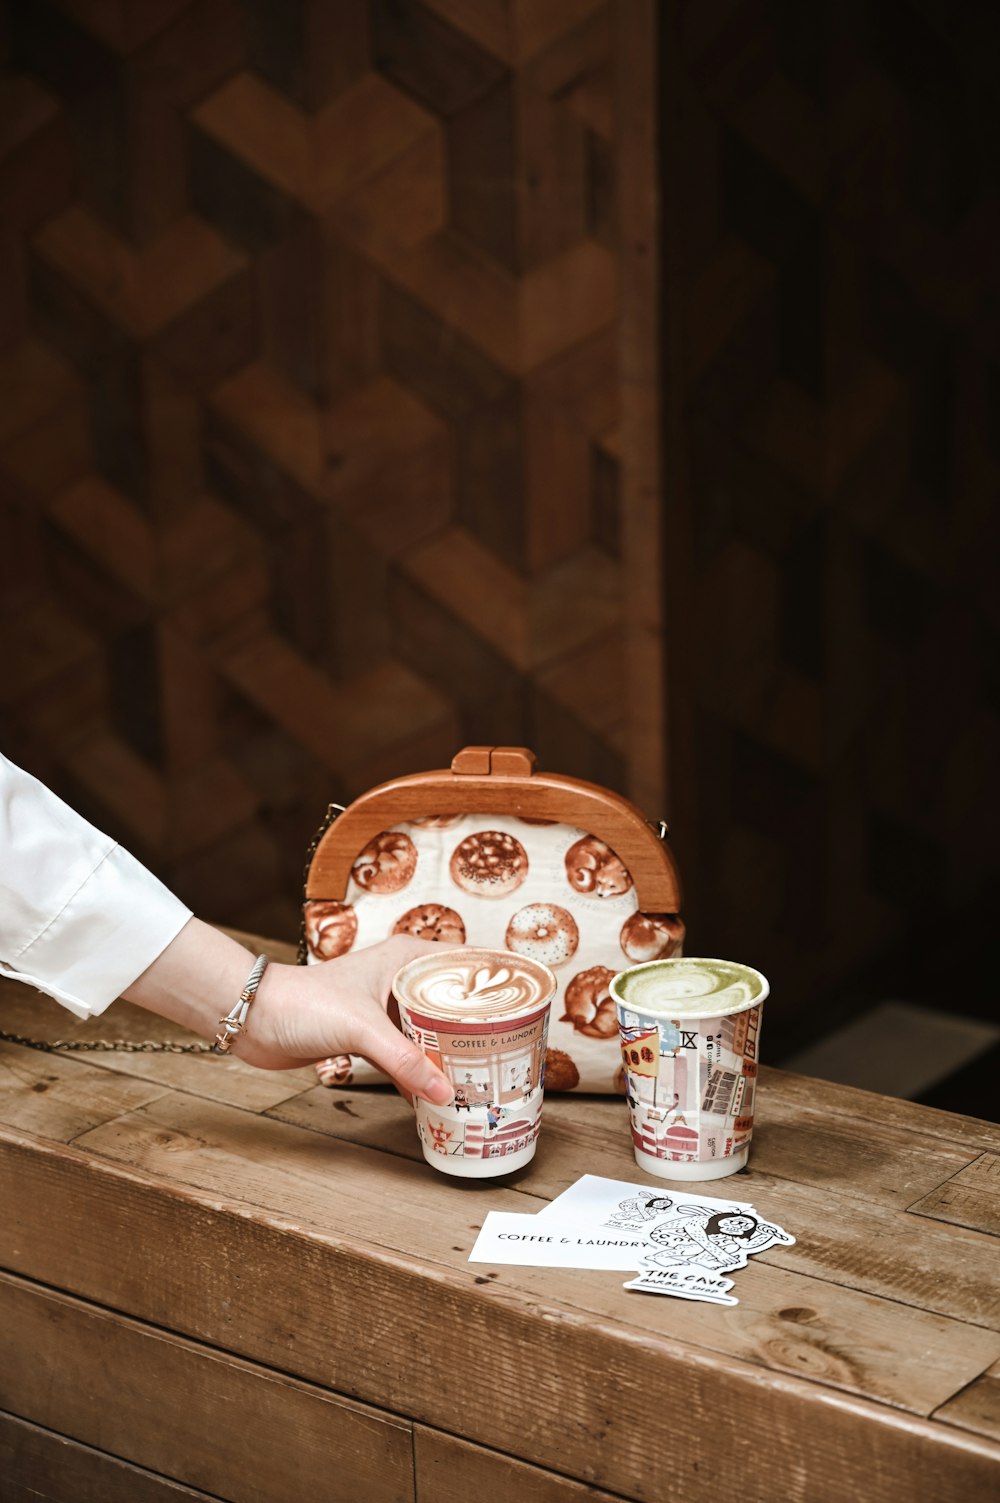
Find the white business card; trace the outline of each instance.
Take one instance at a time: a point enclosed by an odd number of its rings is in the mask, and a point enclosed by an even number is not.
[[[733,1208],[750,1212],[754,1208],[748,1203],[727,1198],[698,1196],[672,1184],[669,1188],[609,1179],[588,1174],[583,1176],[532,1218],[539,1221],[570,1218],[587,1222],[596,1227],[604,1226],[642,1231],[661,1218],[676,1215],[680,1206],[702,1207],[715,1212]]]
[[[637,1272],[648,1244],[641,1232],[603,1229],[580,1225],[572,1219],[550,1218],[543,1223],[539,1216],[491,1210],[487,1216],[470,1255],[470,1261],[545,1267],[585,1268]]]

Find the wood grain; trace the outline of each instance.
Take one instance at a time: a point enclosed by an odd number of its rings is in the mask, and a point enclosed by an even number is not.
[[[784,1095],[782,1078],[774,1071],[763,1088],[763,1107],[755,1122],[753,1172],[814,1185],[817,1189],[835,1179],[838,1191],[883,1206],[907,1208],[924,1187],[936,1186],[971,1163],[971,1151],[960,1142],[934,1138],[904,1127],[880,1123],[876,1131],[868,1115],[852,1117],[831,1115],[817,1101],[810,1110]],[[777,1089],[767,1088],[773,1080]]]
[[[36,243],[41,255],[63,273],[69,281],[82,287],[111,319],[136,338],[149,338],[169,323],[183,310],[202,299],[242,267],[244,258],[196,216],[184,216],[138,253],[80,205],[47,222]]]
[[[415,1503],[465,1503],[473,1497],[479,1503],[507,1503],[514,1498],[520,1503],[614,1503],[617,1496],[527,1464],[422,1425],[414,1426]]]
[[[680,1491],[698,1503],[741,1488],[751,1465],[771,1496],[824,1503],[855,1495],[886,1503],[909,1494],[952,1503],[987,1494],[1000,1475],[996,1398],[1000,1332],[992,1206],[1000,1129],[763,1068],[758,1088],[758,1126],[749,1167],[729,1181],[690,1188],[747,1200],[796,1235],[795,1246],[768,1250],[737,1275],[736,1308],[636,1297],[617,1274],[468,1264],[468,1252],[489,1208],[535,1212],[586,1171],[639,1182],[621,1101],[568,1096],[547,1100],[536,1158],[513,1177],[456,1185],[422,1161],[409,1106],[389,1090],[325,1092],[306,1071],[255,1082],[210,1071],[154,1080],[131,1074],[133,1056],[105,1055],[98,1065],[8,1046],[0,1058],[11,1076],[0,1096],[0,1201],[5,1208],[0,1297],[0,1400],[25,1423],[70,1437],[89,1476],[92,1455],[241,1503],[231,1481],[248,1449],[219,1452],[211,1416],[217,1399],[262,1418],[253,1427],[255,1498],[278,1498],[289,1476],[316,1495],[328,1451],[361,1423],[343,1496],[400,1496],[517,1495],[542,1503],[596,1496],[655,1503]],[[526,752],[469,747],[459,778],[526,780]],[[0,991],[0,1016],[33,1018],[40,1033],[66,1023],[61,1012],[9,983]],[[731,1417],[732,1443],[702,1477],[703,1434],[722,1406]],[[159,1419],[161,1403],[184,1417],[179,1461]],[[246,948],[288,958],[293,950],[241,931]],[[149,1030],[146,1014],[120,1008],[123,1030]],[[390,1471],[379,1467],[383,1426],[393,1434]],[[290,1472],[281,1449],[288,1437],[297,1457]],[[664,1414],[682,1415],[661,1444]],[[49,1381],[56,1361],[68,1382]],[[123,1401],[118,1373],[132,1375]]]
[[[266,1109],[266,1115],[299,1127],[419,1163],[424,1159],[417,1137],[411,1108],[390,1088],[370,1087],[366,1091],[315,1086]]]
[[[974,1151],[960,1142],[883,1127],[878,1136],[880,1148],[873,1147],[870,1119],[833,1118],[818,1110],[803,1112],[785,1095],[785,1075],[765,1067],[761,1071],[753,1148],[749,1168],[732,1182],[743,1193],[748,1183],[766,1186],[769,1196],[781,1195],[781,1181],[833,1192],[861,1202],[905,1210],[923,1186],[937,1186],[974,1160]],[[518,1185],[550,1200],[579,1176],[572,1145],[583,1147],[595,1174],[642,1179],[632,1159],[624,1101],[599,1102],[590,1097],[569,1093],[545,1097],[542,1146],[544,1150],[518,1178]],[[411,1156],[409,1134],[397,1130],[409,1125],[409,1113],[395,1093],[388,1089],[332,1090],[322,1087],[293,1095],[268,1110],[269,1115],[339,1137]],[[995,1142],[997,1134],[980,1123],[981,1138]],[[799,1114],[801,1135],[791,1130]]]
[[[1000,1442],[1000,1362],[943,1405],[936,1411],[935,1418]]]
[[[995,47],[989,6],[971,44],[947,47],[947,103],[928,111],[923,80],[941,74],[943,21],[923,6],[900,58],[890,9],[863,26],[842,6],[817,41],[762,5],[685,6],[634,0],[342,0],[339,4],[68,0],[12,7],[3,100],[0,467],[17,491],[19,591],[31,603],[0,622],[11,749],[143,853],[200,910],[256,923],[294,900],[297,851],[328,798],[439,760],[468,736],[536,737],[547,765],[608,782],[674,823],[700,930],[773,976],[772,1015],[798,1027],[804,1000],[826,996],[913,930],[906,963],[931,996],[959,923],[968,955],[986,930],[977,912],[928,925],[924,874],[962,869],[967,894],[983,890],[994,848],[975,812],[990,807],[998,728],[987,672],[988,582],[978,562],[994,540],[990,268],[996,263],[996,180],[978,144],[993,126],[977,69]],[[393,381],[441,424],[427,443],[365,468],[360,423],[343,470],[327,434]],[[313,671],[290,674],[288,696],[258,693],[189,626],[221,617],[238,636],[249,623]],[[258,567],[207,579],[204,542],[178,544],[173,525],[202,487],[254,537]],[[141,722],[114,615],[126,597],[135,628],[185,637],[191,654],[151,652]],[[466,530],[496,569],[485,626],[451,549],[423,551],[450,527]],[[581,608],[526,618],[536,573],[580,558]],[[377,714],[383,677],[355,678],[357,658],[406,667],[420,683],[393,718]],[[222,757],[245,794],[219,803],[199,845],[200,787]],[[115,539],[95,512],[60,503],[81,482],[114,490]],[[116,537],[148,535],[132,591]],[[599,643],[620,696],[586,692]],[[947,713],[925,722],[927,672],[948,685]],[[81,710],[103,749],[80,779]],[[172,817],[151,819],[147,765],[155,770]],[[407,580],[433,604],[418,634]],[[343,718],[321,692],[349,678]],[[309,734],[311,702],[337,736]],[[583,400],[549,377],[570,369]],[[448,713],[425,719],[432,685]],[[192,720],[214,745],[198,758]],[[188,739],[183,775],[171,748]]]
[[[802,1250],[794,1275],[785,1256],[761,1255],[740,1279],[741,1310],[737,1319],[719,1318],[698,1308],[670,1311],[670,1330],[680,1338],[774,1368],[929,1414],[942,1393],[954,1392],[955,1384],[982,1371],[1000,1350],[998,1333],[961,1326],[965,1319],[992,1318],[974,1294],[977,1279],[987,1279],[990,1254],[977,1248],[970,1284],[960,1276],[942,1315],[914,1307],[914,1301],[939,1284],[950,1290],[949,1260],[968,1257],[965,1247],[924,1245],[914,1251],[921,1261],[932,1259],[933,1273],[914,1287],[913,1273],[902,1258],[889,1274],[884,1257],[870,1260],[882,1279],[868,1294],[840,1284],[836,1251],[823,1246],[831,1216],[828,1166],[823,1181],[828,1191],[805,1206],[801,1197],[793,1212],[781,1185],[759,1192],[742,1177],[734,1195],[752,1199],[759,1209],[793,1230]],[[533,1196],[551,1197],[577,1178],[581,1154],[592,1172],[632,1180],[643,1179],[630,1160],[624,1132],[611,1104],[554,1097],[545,1104],[539,1151],[529,1170],[518,1176],[516,1188],[533,1210]],[[332,1092],[319,1088],[274,1108],[270,1115],[421,1163],[409,1108],[392,1092]],[[610,1281],[573,1274],[574,1299],[579,1308],[634,1321],[634,1305]],[[492,1277],[533,1297],[551,1287],[547,1274],[499,1267]],[[900,1364],[899,1350],[919,1347],[927,1356],[919,1374]],[[832,1219],[846,1223],[845,1241],[851,1245],[851,1201],[838,1199]],[[611,1118],[605,1127],[586,1120]],[[698,1188],[719,1195],[719,1185]]]
[[[421,1161],[376,1156],[372,1149],[212,1102],[199,1101],[173,1091],[156,1115],[137,1112],[121,1115],[98,1136],[86,1134],[77,1143],[109,1160],[138,1167],[180,1184],[223,1194],[233,1202],[275,1213],[292,1223],[337,1236],[352,1232],[375,1245],[383,1241],[400,1252],[415,1247],[444,1250],[457,1237],[447,1231],[449,1184]],[[508,1188],[490,1187],[491,1204],[510,1210],[526,1210],[525,1197]],[[377,1164],[381,1168],[379,1192],[373,1194],[372,1176]],[[483,1201],[482,1184],[469,1200],[477,1206]],[[390,1209],[388,1229],[382,1226]]]
[[[145,1053],[101,1054],[87,1055],[86,1067],[120,1078],[127,1077],[179,1090],[191,1095],[224,1102],[248,1111],[259,1112],[286,1101],[313,1087],[316,1077],[312,1066],[297,1070],[266,1072],[242,1065],[240,1061],[208,1055],[189,1055]]]
[[[440,764],[470,736],[535,737],[548,766],[626,788],[630,748],[613,695],[587,695],[582,660],[620,682],[632,644],[623,622],[617,514],[599,504],[594,448],[619,418],[617,135],[610,0],[552,0],[547,6],[340,0],[334,5],[152,0],[140,17],[117,0],[18,7],[1,80],[0,212],[10,232],[0,248],[0,472],[16,489],[21,609],[0,618],[9,669],[2,692],[13,754],[138,853],[200,912],[252,926],[295,906],[302,851],[329,798],[343,801],[376,781]],[[431,593],[443,631],[411,632],[405,578]],[[503,658],[502,681],[457,666],[491,647]],[[134,634],[146,644],[141,680],[123,664]],[[469,592],[469,558],[485,583]]]
[[[16,1261],[44,1280],[57,1268],[64,1287],[135,1310],[164,1325],[182,1314],[191,1337],[249,1356],[264,1349],[265,1360],[325,1384],[331,1377],[331,1349],[325,1331],[304,1323],[276,1330],[270,1314],[283,1279],[294,1278],[293,1308],[330,1308],[334,1297],[345,1320],[361,1308],[367,1316],[337,1353],[337,1384],[361,1399],[377,1390],[379,1403],[446,1431],[461,1412],[468,1439],[645,1503],[653,1503],[682,1484],[696,1503],[717,1497],[719,1487],[734,1487],[763,1454],[775,1459],[768,1483],[795,1503],[830,1503],[853,1491],[883,1503],[911,1484],[945,1503],[955,1503],[993,1485],[1000,1450],[984,1440],[826,1389],[818,1406],[813,1383],[775,1375],[677,1341],[666,1328],[639,1334],[612,1319],[582,1316],[544,1295],[528,1300],[465,1273],[448,1273],[387,1250],[356,1251],[348,1238],[304,1233],[258,1212],[224,1213],[225,1200],[192,1192],[57,1145],[47,1145],[4,1131],[0,1189],[17,1226]],[[494,1383],[479,1403],[465,1373],[426,1347],[428,1329],[463,1330],[471,1342],[489,1342]],[[242,1300],[228,1308],[179,1266],[173,1250],[182,1225],[187,1266],[240,1268]],[[701,1434],[721,1404],[731,1416],[736,1440],[703,1483],[692,1465],[703,1455]],[[650,1448],[644,1438],[657,1432],[665,1408],[686,1416],[667,1447]],[[614,1447],[594,1445],[624,1403],[633,1425]],[[109,1226],[134,1249],[129,1262],[110,1270],[105,1253]],[[64,1239],[54,1248],[45,1210],[58,1197]],[[532,1394],[522,1401],[519,1377],[526,1351],[532,1351]],[[752,1457],[737,1437],[754,1435]]]
[[[899,1161],[894,1164],[890,1150],[866,1185],[856,1177],[853,1133],[830,1144],[831,1153],[803,1154],[796,1174],[789,1178],[786,1151],[772,1173],[768,1150],[767,1081],[782,1082],[780,1071],[763,1078],[758,1106],[762,1127],[756,1128],[749,1166],[730,1181],[734,1196],[747,1198],[800,1238],[794,1247],[764,1253],[761,1260],[954,1318],[963,1319],[997,1330],[1000,1319],[1000,1297],[987,1271],[996,1253],[990,1238],[960,1227],[938,1227],[929,1238],[921,1229],[926,1224],[897,1204],[895,1219],[878,1186],[913,1172],[909,1144],[903,1142]],[[591,1172],[619,1178],[628,1159],[616,1131],[608,1133],[594,1104],[571,1097],[546,1101],[543,1134],[546,1152],[540,1151],[521,1183],[551,1197],[577,1177],[568,1168],[574,1151],[584,1153]],[[937,1160],[943,1178],[954,1172],[955,1156],[947,1151]],[[873,1096],[858,1092],[866,1107],[861,1130],[870,1131]],[[981,1123],[981,1133],[995,1144],[997,1130]],[[926,1151],[931,1157],[940,1151],[940,1141],[931,1138]],[[564,1140],[560,1151],[550,1159],[548,1150],[559,1137]],[[706,1194],[717,1194],[711,1183],[691,1186]],[[608,1110],[622,1112],[621,1104],[607,1103]]]
[[[914,1213],[997,1235],[1000,1234],[1000,1154],[983,1154],[961,1169],[951,1178],[910,1207]]]
[[[880,1128],[885,1126],[902,1131],[919,1134],[923,1138],[939,1138],[968,1150],[970,1157],[997,1149],[997,1125],[969,1116],[928,1107],[895,1097],[878,1095],[853,1087],[783,1071],[774,1071],[763,1066],[762,1079],[779,1081],[781,1097],[790,1107],[816,1111],[831,1119],[846,1117],[862,1122],[876,1120]]]
[[[638,808],[622,797],[586,781],[538,771],[510,774],[498,766],[481,774],[446,770],[417,774],[372,788],[339,816],[322,837],[311,862],[306,885],[307,898],[343,899],[356,855],[372,836],[402,820],[426,815],[465,812],[512,814],[561,821],[587,830],[606,842],[627,866],[634,880],[640,908],[648,912],[678,912],[681,905],[680,881],[670,850]]]
[[[313,1069],[269,1072],[254,1069],[233,1058],[210,1055],[113,1051],[70,1053],[34,1051],[0,1043],[0,1118],[30,1131],[45,1125],[46,1135],[69,1141],[85,1130],[171,1087],[259,1112],[316,1085]],[[122,1001],[114,1003],[97,1019],[79,1021],[57,1002],[16,983],[0,980],[0,1026],[6,1031],[44,1042],[86,1042],[95,1039],[181,1043],[196,1041],[185,1029]],[[269,942],[267,952],[292,964],[296,947]],[[38,1098],[48,1092],[53,1106],[41,1109]],[[253,952],[266,948],[262,941]]]
[[[0,1478],[4,1478],[4,1503],[115,1503],[191,1503],[207,1499],[207,1495],[106,1454],[11,1415],[0,1412]]]
[[[130,1080],[126,1074],[109,1074],[82,1066],[75,1060],[0,1042],[0,1121],[28,1132],[40,1132],[54,1140],[67,1142],[100,1123],[163,1094],[168,1086],[141,1079]]]
[[[290,1491],[348,1501],[363,1496],[375,1503],[399,1503],[412,1497],[412,1468],[409,1426],[296,1381],[161,1332],[5,1275],[0,1277],[0,1300],[3,1359],[0,1363],[0,1403],[23,1418],[48,1428],[59,1428],[74,1439],[237,1503],[287,1503]]]

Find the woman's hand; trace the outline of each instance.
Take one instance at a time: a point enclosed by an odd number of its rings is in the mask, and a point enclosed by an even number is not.
[[[452,1100],[453,1092],[444,1076],[419,1049],[408,1041],[389,1017],[391,979],[404,963],[431,948],[429,942],[398,936],[351,954],[309,968],[273,963],[266,970],[248,1014],[245,1033],[236,1038],[231,1051],[245,1062],[264,1069],[292,1069],[341,1052],[359,1054],[390,1076],[404,1096],[417,1095],[438,1105]],[[220,1020],[237,1001],[252,966],[252,955],[236,941],[199,920],[191,919],[167,948],[124,994],[127,1000],[180,1023],[207,1038],[216,1036]]]
[[[290,1068],[341,1053],[359,1054],[390,1076],[405,1096],[418,1095],[440,1104],[452,1100],[452,1088],[424,1054],[406,1039],[388,1013],[395,1011],[390,994],[391,980],[402,965],[433,947],[429,942],[397,936],[359,951],[311,967],[269,965],[248,1018],[247,1032],[235,1042],[232,1051],[247,1062],[266,1069]]]

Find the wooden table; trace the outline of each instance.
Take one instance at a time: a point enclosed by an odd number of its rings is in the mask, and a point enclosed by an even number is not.
[[[1000,1129],[984,1123],[772,1070],[763,1072],[751,1167],[724,1186],[797,1235],[797,1245],[759,1255],[735,1277],[739,1306],[727,1308],[626,1293],[623,1274],[469,1265],[467,1255],[488,1208],[534,1212],[585,1172],[638,1181],[620,1101],[549,1098],[536,1160],[515,1178],[486,1184],[450,1182],[422,1163],[409,1109],[388,1092],[329,1092],[309,1072],[262,1074],[229,1059],[162,1054],[51,1055],[0,1043],[0,1494],[6,1502],[148,1503],[207,1497],[246,1503],[376,1503],[416,1498],[422,1503],[570,1503],[584,1498],[789,1503],[975,1503],[1000,1496]],[[10,982],[1,984],[0,1027],[50,1037],[65,1033],[149,1035],[151,1019],[118,1004],[96,1029]],[[160,1038],[179,1032],[152,1019]]]

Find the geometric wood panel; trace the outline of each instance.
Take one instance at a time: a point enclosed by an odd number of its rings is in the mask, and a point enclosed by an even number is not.
[[[852,3],[815,13],[792,5],[670,6],[664,52],[666,300],[671,313],[666,402],[684,451],[666,493],[680,591],[668,590],[669,634],[684,645],[688,690],[674,698],[675,830],[688,882],[688,927],[709,949],[751,958],[772,976],[776,993],[817,999],[874,988],[972,1012],[985,1005],[986,941],[997,896],[999,706],[995,690],[997,493],[996,396],[996,267],[1000,259],[1000,197],[986,142],[996,134],[988,61],[1000,40],[997,11],[975,6],[958,32],[935,6]],[[807,1032],[824,1021],[787,1003],[791,1024]]]
[[[614,15],[606,0],[563,0],[558,6],[371,0],[287,3],[159,0],[146,7],[63,0],[10,9],[0,183],[5,219],[0,347],[0,461],[6,554],[19,560],[0,631],[11,670],[0,693],[5,747],[139,853],[206,916],[293,933],[303,850],[329,798],[345,800],[381,778],[446,763],[464,741],[531,743],[546,765],[649,795],[659,814],[663,738],[629,751],[627,689],[633,626],[622,596],[622,511]]]
[[[998,878],[995,514],[999,361],[995,287],[1000,212],[989,144],[997,19],[983,6],[955,26],[933,7],[857,0],[814,16],[785,1],[702,6],[635,0],[288,0],[157,0],[141,7],[82,0],[8,6],[0,97],[0,537],[6,573],[0,616],[0,730],[5,748],[138,852],[208,918],[293,933],[303,847],[326,804],[401,772],[442,765],[465,740],[532,744],[546,767],[610,783],[672,822],[693,948],[754,960],[774,981],[770,1013],[789,1033],[814,1027],[806,1003],[874,985],[937,1001],[958,976],[958,1006],[973,1010]]]

